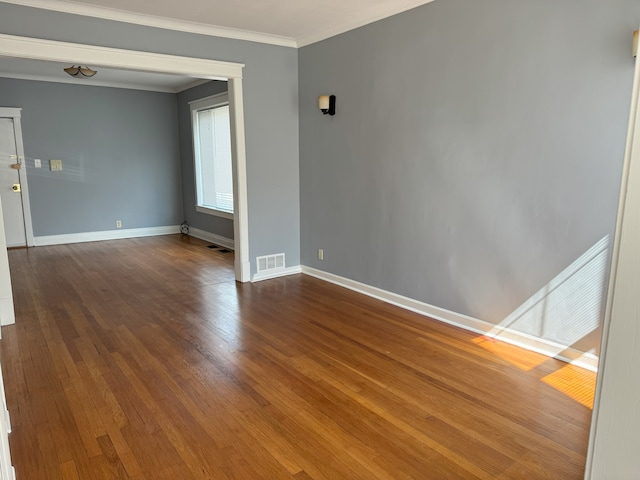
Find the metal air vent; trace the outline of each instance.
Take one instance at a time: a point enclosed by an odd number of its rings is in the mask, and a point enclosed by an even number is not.
[[[281,270],[285,269],[285,253],[280,253],[271,255],[256,257],[257,265],[257,272],[260,273],[277,270]]]

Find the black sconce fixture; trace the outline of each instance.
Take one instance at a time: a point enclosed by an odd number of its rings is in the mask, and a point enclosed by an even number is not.
[[[335,115],[335,111],[336,97],[335,95],[323,95],[318,98],[319,109],[321,110],[323,114]]]

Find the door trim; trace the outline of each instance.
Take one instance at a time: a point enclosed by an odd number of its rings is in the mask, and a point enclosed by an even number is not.
[[[637,413],[637,399],[640,392],[640,382],[628,371],[633,371],[631,358],[637,358],[640,350],[637,323],[640,316],[640,304],[637,293],[640,256],[637,252],[637,246],[640,239],[640,224],[638,220],[640,211],[640,97],[640,59],[635,59],[635,66],[625,152],[622,175],[607,297],[604,316],[600,355],[600,365],[598,370],[584,479],[623,478],[640,464],[637,458],[637,451],[632,445],[637,444],[637,433],[640,422]]]
[[[235,272],[236,280],[242,282],[250,282],[248,210],[245,139],[242,77],[244,64],[145,52],[62,42],[34,38],[0,34],[0,55],[15,58],[26,58],[51,61],[68,62],[71,58],[77,63],[90,64],[96,67],[104,67],[125,68],[140,71],[186,75],[195,78],[228,81],[232,140],[232,154],[234,169],[234,196],[235,212],[234,216],[235,252]]]
[[[21,199],[26,240],[26,244],[29,248],[34,246],[34,239],[32,223],[26,165],[21,125],[21,108],[12,108],[0,107],[0,118],[12,118],[14,127],[14,136],[18,161],[23,166],[18,172],[21,188]]]

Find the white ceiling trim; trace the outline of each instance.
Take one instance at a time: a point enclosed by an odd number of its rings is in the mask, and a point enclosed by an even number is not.
[[[78,44],[0,34],[0,56],[62,62],[74,61],[78,63],[91,65],[161,73],[172,73],[179,72],[185,76],[215,80],[226,80],[232,78],[242,78],[242,71],[244,64],[188,57],[177,56]],[[211,77],[211,71],[216,71],[219,76]]]
[[[0,0],[0,2],[20,5],[54,11],[97,18],[178,31],[262,43],[294,48],[298,47],[295,39],[280,36],[206,24],[135,13],[114,9],[70,2],[61,0]]]
[[[373,12],[366,11],[366,15],[353,18],[324,30],[297,39],[297,46],[301,47],[309,45],[346,32],[383,19],[418,7],[427,3],[430,3],[434,0],[415,0],[408,5],[404,5],[400,10],[396,5],[391,5],[387,4]]]
[[[233,28],[169,18],[146,14],[135,13],[123,10],[80,3],[68,0],[0,0],[2,2],[72,14],[178,31],[275,45],[294,48],[306,46],[423,5],[434,0],[413,0],[399,6],[393,2],[386,3],[373,9],[364,9],[357,15],[353,15],[345,21],[337,23],[329,28],[318,30],[298,38],[294,38]]]

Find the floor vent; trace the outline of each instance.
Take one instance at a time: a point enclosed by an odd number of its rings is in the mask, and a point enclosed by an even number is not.
[[[256,257],[257,265],[257,272],[260,273],[265,272],[285,269],[285,253],[280,253],[278,254]]]
[[[215,244],[210,244],[212,245],[208,245],[207,248],[215,250],[220,253],[230,253],[231,251],[231,250]]]

